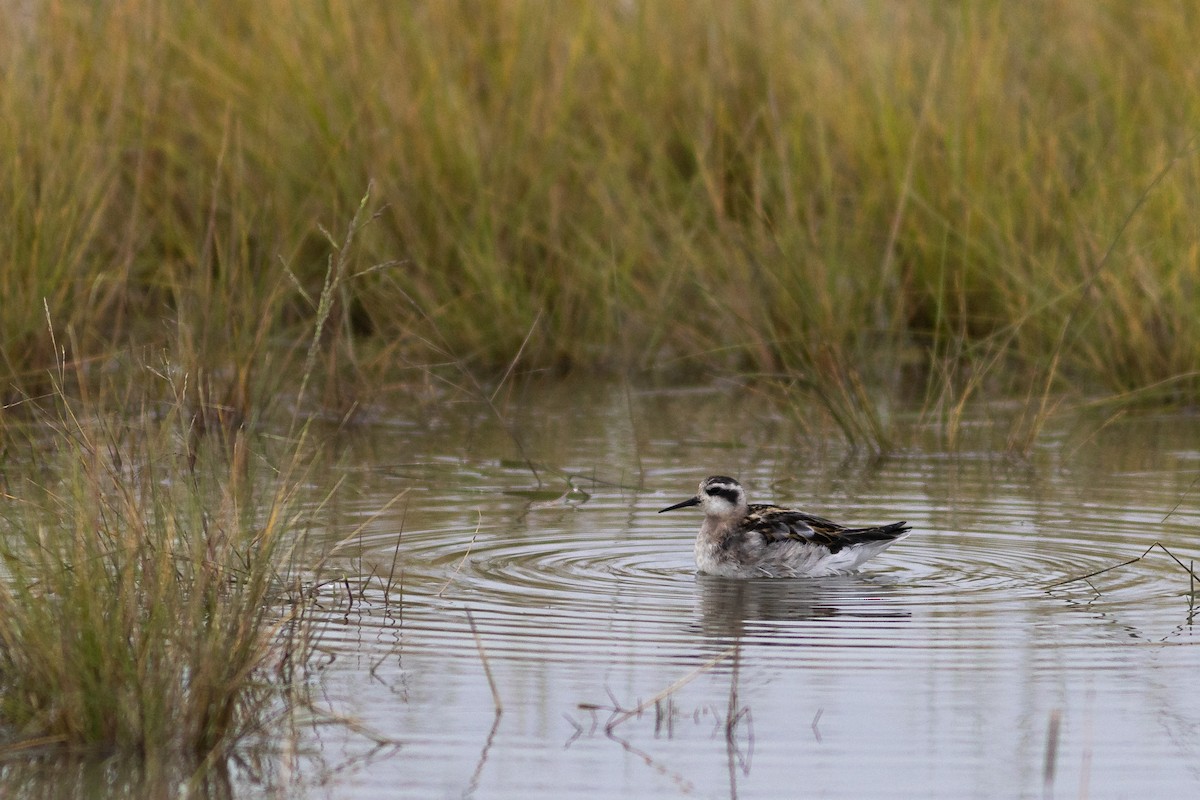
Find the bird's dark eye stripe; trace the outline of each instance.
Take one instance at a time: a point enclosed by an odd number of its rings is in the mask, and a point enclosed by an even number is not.
[[[735,506],[738,501],[739,493],[734,489],[726,487],[716,486],[705,489],[705,493],[713,497],[720,496]]]

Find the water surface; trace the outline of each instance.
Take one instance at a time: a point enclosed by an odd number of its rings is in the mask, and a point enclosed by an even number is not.
[[[1094,797],[1200,796],[1200,663],[1187,573],[1158,549],[1131,565],[1058,588],[1050,584],[1118,564],[1160,542],[1186,563],[1198,556],[1200,419],[1146,415],[1103,427],[1103,419],[1064,415],[1026,461],[995,455],[1007,424],[980,419],[968,436],[979,445],[952,454],[919,445],[879,461],[849,451],[834,439],[797,431],[751,395],[733,390],[639,391],[618,387],[570,385],[531,391],[503,406],[515,438],[481,405],[377,411],[343,437],[336,467],[347,484],[329,543],[359,529],[334,564],[356,598],[353,606],[332,603],[320,684],[331,705],[396,744],[336,772],[313,792],[339,798],[450,797]],[[691,509],[658,516],[656,510],[688,496],[708,473],[736,476],[756,500],[789,503],[849,523],[910,522],[915,532],[854,576],[790,581],[733,581],[695,575],[690,548],[701,517]],[[325,728],[315,748],[332,762],[364,748],[355,733]],[[488,670],[504,713],[495,712]]]

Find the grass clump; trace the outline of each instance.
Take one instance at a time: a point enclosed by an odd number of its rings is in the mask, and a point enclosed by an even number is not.
[[[289,565],[307,522],[297,497],[302,478],[299,456],[290,456],[277,472],[267,467],[243,430],[222,441],[209,437],[201,457],[190,454],[192,417],[183,405],[104,411],[98,400],[86,406],[57,395],[57,411],[30,434],[28,453],[13,451],[5,465],[24,478],[9,478],[0,519],[0,752],[53,745],[67,750],[132,755],[149,764],[220,763],[251,735],[264,731],[292,688],[289,665],[305,663],[312,641],[301,622],[303,605],[284,605],[285,594],[299,597]]]
[[[213,378],[201,371],[199,389],[189,368],[171,357],[180,355],[193,365],[205,355],[176,330],[171,356],[164,352],[153,365],[138,365],[135,353],[114,354],[104,370],[93,369],[86,358],[69,361],[51,323],[48,340],[57,363],[45,379],[49,392],[0,408],[0,690],[0,756],[33,749],[120,756],[119,780],[146,787],[187,782],[194,788],[227,781],[230,764],[253,765],[281,750],[271,737],[299,706],[321,716],[300,689],[317,639],[310,613],[316,599],[311,579],[338,545],[320,557],[306,559],[307,531],[326,496],[307,501],[308,424],[301,409],[347,354],[335,318],[356,236],[365,225],[369,192],[361,200],[341,241],[322,230],[330,249],[321,291],[305,298],[313,312],[307,353],[298,369],[300,343],[289,345],[275,368],[295,373],[289,385],[293,407],[282,437],[255,437],[271,407],[233,404],[212,394]],[[237,369],[223,376],[227,386],[264,388]],[[266,317],[282,295],[275,290],[257,299]],[[247,364],[269,357],[257,345],[237,355]],[[252,752],[244,747],[251,739],[267,746]],[[78,339],[68,327],[72,351]]]

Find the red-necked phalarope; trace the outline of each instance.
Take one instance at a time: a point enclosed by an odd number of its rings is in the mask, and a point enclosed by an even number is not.
[[[663,509],[658,513],[699,505],[706,516],[695,542],[695,559],[700,572],[735,578],[770,577],[818,577],[852,572],[869,559],[909,534],[910,529],[904,521],[876,527],[850,528],[798,510],[763,504],[748,504],[745,491],[738,481],[726,476],[711,476],[702,481],[696,496]]]

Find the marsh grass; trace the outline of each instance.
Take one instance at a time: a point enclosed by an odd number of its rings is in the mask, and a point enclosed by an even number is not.
[[[0,542],[0,726],[6,751],[35,744],[136,755],[154,764],[181,757],[220,760],[244,738],[265,724],[264,714],[286,686],[277,670],[283,661],[304,662],[310,642],[299,630],[280,624],[289,614],[279,598],[296,578],[286,573],[287,551],[302,542],[305,525],[297,500],[299,460],[269,475],[241,432],[226,447],[188,464],[186,440],[190,417],[178,406],[160,417],[147,408],[84,418],[77,406],[58,396],[56,417],[38,432],[36,462],[20,466],[25,479],[10,481]]]
[[[1192,222],[1200,211],[1200,165],[1193,131],[1200,120],[1200,70],[1192,56],[1200,15],[1189,3],[1098,4],[1086,2],[930,4],[745,2],[380,4],[63,2],[36,3],[0,21],[0,209],[4,212],[0,368],[29,395],[55,357],[41,335],[43,301],[77,340],[80,359],[103,359],[127,346],[172,349],[206,403],[242,414],[277,392],[278,352],[296,346],[324,280],[328,243],[320,231],[350,215],[370,181],[379,214],[348,256],[329,335],[342,353],[322,385],[327,405],[350,409],[399,366],[439,369],[444,349],[481,374],[502,372],[520,350],[523,370],[653,371],[674,380],[719,372],[783,375],[795,403],[828,407],[846,435],[887,448],[886,398],[923,402],[929,418],[953,427],[967,405],[996,396],[1030,397],[1010,446],[1025,450],[1059,395],[1187,405],[1198,397],[1200,252]]]
[[[141,368],[140,379],[120,371],[104,380],[88,375],[86,360],[67,356],[74,346],[60,342],[46,304],[47,338],[56,358],[45,395],[24,399],[25,425],[8,422],[2,431],[18,444],[5,464],[5,496],[0,522],[0,755],[47,748],[134,757],[154,774],[177,774],[180,764],[191,765],[196,781],[227,765],[228,757],[252,736],[266,737],[273,722],[309,705],[301,688],[318,632],[311,624],[309,587],[336,546],[319,555],[306,552],[307,531],[319,515],[320,497],[308,474],[310,426],[300,409],[322,384],[321,367],[336,363],[342,351],[325,337],[347,278],[342,267],[365,220],[369,194],[360,201],[342,239],[327,236],[331,249],[321,290],[312,300],[314,314],[308,347],[293,394],[291,421],[282,437],[259,436],[267,407],[245,408],[215,402],[191,387],[192,374],[167,358]],[[177,353],[196,354],[196,348],[178,346]]]

